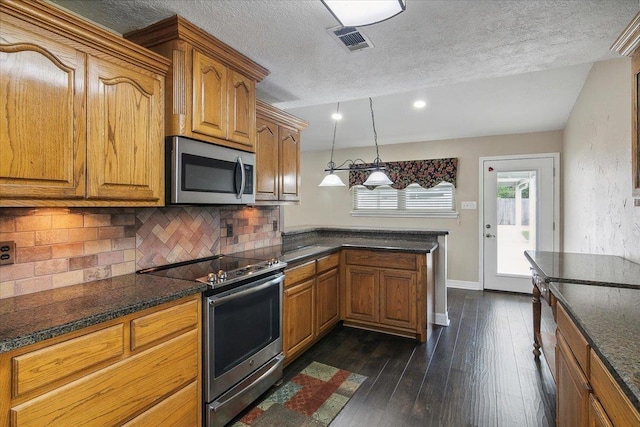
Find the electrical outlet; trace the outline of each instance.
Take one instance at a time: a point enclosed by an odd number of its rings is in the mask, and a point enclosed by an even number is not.
[[[273,231],[277,231],[278,229],[278,224],[277,220],[273,220]]]
[[[227,237],[232,237],[233,235],[233,225],[229,224],[226,227]]]
[[[15,254],[15,241],[5,241],[0,243],[0,265],[5,265],[14,264]]]
[[[462,201],[461,204],[461,209],[466,210],[473,210],[477,209],[477,203],[474,201]]]

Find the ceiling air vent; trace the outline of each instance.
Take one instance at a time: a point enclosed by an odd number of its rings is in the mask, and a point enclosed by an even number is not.
[[[365,35],[355,27],[336,27],[327,30],[329,34],[337,40],[340,45],[348,51],[351,52],[373,47],[373,45]]]

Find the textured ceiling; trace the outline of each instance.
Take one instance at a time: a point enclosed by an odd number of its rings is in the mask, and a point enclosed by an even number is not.
[[[350,54],[325,32],[338,24],[319,0],[99,0],[54,0],[54,2],[119,33],[141,28],[171,15],[179,14],[270,70],[271,74],[257,87],[260,99],[297,114],[311,123],[304,137],[304,150],[325,148],[333,126],[322,115],[335,108],[335,101],[352,101],[344,107],[360,105],[366,111],[366,97],[376,97],[376,116],[389,132],[388,137],[379,129],[383,143],[558,129],[562,130],[592,62],[617,57],[608,48],[638,10],[638,0],[472,1],[407,1],[407,11],[390,20],[361,29],[376,47]],[[398,107],[419,95],[433,97],[423,113],[430,116],[411,121],[407,114],[401,115]],[[371,123],[352,120],[352,135],[346,115],[338,133],[344,128],[344,146],[359,145]]]

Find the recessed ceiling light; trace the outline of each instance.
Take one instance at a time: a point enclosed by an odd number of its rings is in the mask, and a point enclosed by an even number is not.
[[[342,114],[338,113],[333,113],[331,117],[333,118],[331,119],[337,120],[341,120],[343,118]]]
[[[425,107],[426,106],[426,102],[423,100],[416,100],[413,104],[414,108],[420,109]]]

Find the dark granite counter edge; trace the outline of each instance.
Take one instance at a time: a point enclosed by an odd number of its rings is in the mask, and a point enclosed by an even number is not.
[[[138,302],[105,312],[93,315],[41,330],[25,335],[0,341],[0,353],[6,352],[65,334],[139,311],[204,291],[207,285],[202,284],[191,288],[185,289],[166,295],[161,296]]]
[[[405,252],[414,253],[430,253],[434,251],[438,248],[438,243],[433,243],[430,247],[420,248],[405,248],[396,246],[373,245],[342,243],[344,244],[330,246],[326,245],[319,245],[318,251],[306,252],[299,256],[295,256],[291,258],[287,258],[287,253],[285,252],[282,259],[290,266],[315,258],[336,252],[344,248],[347,249],[361,249],[385,251]],[[295,254],[296,250],[286,251]]]
[[[448,235],[450,230],[442,229],[409,229],[387,228],[365,228],[344,226],[346,227],[303,226],[305,227],[294,228],[280,232],[282,236],[288,236],[313,232],[352,232],[360,234],[374,234],[384,233],[404,234],[441,235]]]
[[[534,270],[538,273],[545,283],[559,282],[560,283],[572,283],[597,286],[629,288],[637,289],[639,287],[627,283],[609,282],[597,281],[582,279],[548,276],[531,256],[525,250],[524,254]]]
[[[550,285],[553,293],[563,305],[566,311],[588,342],[590,346],[600,358],[616,381],[616,382],[637,410],[640,411],[640,390],[639,390],[632,386],[630,381],[619,373],[618,369],[611,363],[609,359],[593,341],[585,327],[580,317],[576,315],[568,301],[566,301],[557,287],[556,288],[552,282]]]

